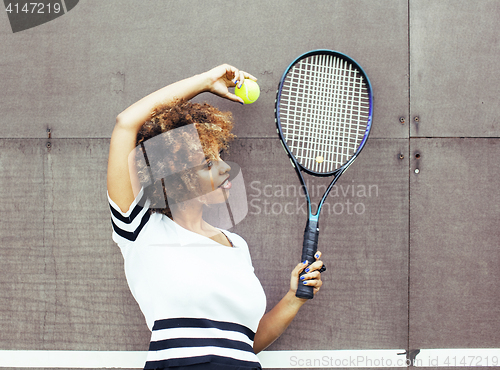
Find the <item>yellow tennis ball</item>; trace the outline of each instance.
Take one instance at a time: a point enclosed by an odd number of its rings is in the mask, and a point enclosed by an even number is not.
[[[254,81],[249,79],[245,79],[243,84],[241,88],[235,87],[235,95],[243,99],[245,104],[250,104],[254,102],[259,98],[260,94],[260,89],[258,84]]]

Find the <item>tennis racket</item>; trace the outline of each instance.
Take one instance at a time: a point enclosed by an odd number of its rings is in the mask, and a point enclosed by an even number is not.
[[[277,129],[282,144],[299,178],[307,200],[308,216],[304,237],[301,261],[314,262],[317,249],[319,231],[318,222],[321,209],[333,185],[354,161],[363,148],[369,135],[372,121],[373,99],[371,84],[365,72],[354,60],[344,54],[329,50],[314,50],[301,55],[291,63],[284,73],[278,87],[275,110]],[[312,211],[310,195],[303,177],[303,172],[313,176],[324,177],[333,176],[331,183],[320,200],[315,215]],[[295,296],[309,299],[313,298],[313,288],[300,283]]]

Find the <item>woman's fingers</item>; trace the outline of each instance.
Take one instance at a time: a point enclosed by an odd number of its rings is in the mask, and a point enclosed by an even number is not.
[[[302,263],[302,262],[296,265],[294,269],[292,271],[292,278],[298,278],[299,274],[305,269],[307,265],[307,261],[304,263]]]
[[[224,95],[220,95],[220,96],[229,100],[234,101],[239,103],[244,104],[244,103],[243,99],[230,92],[228,92],[228,93]]]
[[[244,83],[245,78],[246,79],[250,79],[254,81],[257,81],[257,78],[254,76],[248,73],[243,71],[239,71],[239,76],[234,82],[236,86],[234,87],[237,88],[241,88]]]
[[[314,287],[314,294],[318,292],[323,283],[321,279],[321,273],[319,270],[323,267],[323,263],[320,259],[322,254],[319,250],[315,255],[316,261],[309,266],[304,266],[305,273],[300,278],[300,283],[305,285]]]
[[[305,275],[300,276],[300,280],[307,280],[316,279],[320,278],[320,272],[318,271],[312,271],[314,272],[303,274]]]
[[[238,71],[238,73],[235,78],[234,82],[235,86],[235,90],[237,88],[241,88],[243,84],[245,79],[245,75],[243,71]]]
[[[257,81],[256,77],[248,73],[228,64],[223,64],[207,72],[210,76],[211,84],[209,91],[217,95],[226,99],[244,104],[243,99],[237,96],[228,90],[229,87],[240,88],[244,83],[245,79],[251,79]]]
[[[314,271],[314,272],[302,275],[300,283],[304,284],[305,285],[314,287],[314,292],[315,294],[319,290],[323,283],[321,279],[321,273],[318,271]]]
[[[323,264],[324,263],[320,260],[317,260],[305,269],[306,272],[314,271],[316,270],[320,270],[322,268]]]
[[[321,273],[320,269],[323,267],[323,263],[320,259],[322,254],[319,250],[315,255],[316,261],[309,265],[308,261],[305,261],[296,265],[291,274],[291,289],[294,293],[297,288],[297,283],[302,284],[313,287],[314,294],[318,292],[321,287],[323,283],[321,279]],[[303,271],[304,275],[300,275]]]
[[[295,266],[291,273],[290,286],[290,290],[295,293],[297,289],[299,282],[299,276],[302,271],[306,268],[307,264],[308,263],[300,263]]]
[[[311,265],[306,267],[305,270],[306,273],[321,269],[323,265],[323,263],[320,259],[322,255],[322,252],[318,251],[317,251],[314,256],[316,260],[316,261],[311,264]]]

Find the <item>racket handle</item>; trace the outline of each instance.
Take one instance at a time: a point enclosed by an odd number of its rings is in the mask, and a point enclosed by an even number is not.
[[[306,226],[304,233],[304,237],[302,254],[301,261],[303,262],[307,260],[309,267],[315,260],[314,254],[315,255],[317,250],[319,230],[317,220],[313,220],[309,219]],[[315,289],[311,286],[304,285],[300,277],[306,273],[304,270],[299,277],[299,282],[298,287],[296,293],[296,297],[300,298],[311,299],[314,297],[313,290]]]

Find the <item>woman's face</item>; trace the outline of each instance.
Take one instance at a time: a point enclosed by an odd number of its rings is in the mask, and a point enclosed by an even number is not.
[[[213,159],[201,156],[200,161],[200,169],[196,172],[200,182],[200,189],[206,202],[209,204],[215,204],[225,202],[229,194],[229,190],[232,185],[229,179],[229,172],[231,168],[221,157],[221,153],[220,153]]]

